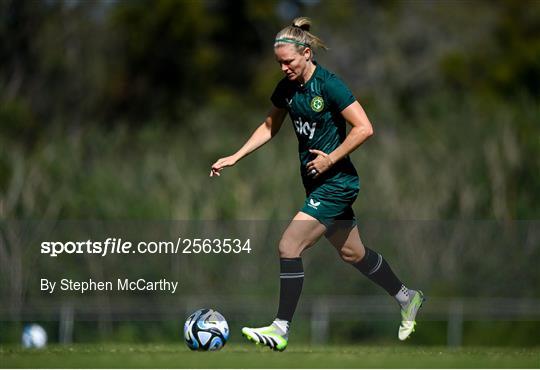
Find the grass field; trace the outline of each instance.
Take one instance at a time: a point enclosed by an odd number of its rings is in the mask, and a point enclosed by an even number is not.
[[[223,350],[213,353],[191,352],[182,344],[139,344],[135,345],[119,344],[105,344],[97,345],[79,344],[67,346],[51,346],[43,350],[24,350],[19,347],[9,346],[0,347],[0,367],[5,368],[104,368],[241,368],[357,368],[361,367],[374,368],[528,368],[540,368],[540,348],[521,349],[517,348],[485,347],[450,349],[443,347],[409,346],[384,347],[366,346],[315,346],[291,345],[283,354],[247,344],[243,345],[235,344],[226,346]]]

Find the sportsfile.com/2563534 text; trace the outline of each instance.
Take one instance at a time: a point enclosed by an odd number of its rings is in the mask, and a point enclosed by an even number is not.
[[[103,257],[112,254],[220,254],[232,254],[251,253],[251,243],[250,239],[227,238],[184,238],[180,237],[173,241],[142,241],[136,242],[126,241],[121,238],[110,237],[102,241],[94,241],[90,239],[83,241],[45,241],[41,242],[41,246],[40,253],[52,257],[56,257],[63,254],[89,254],[98,255]]]

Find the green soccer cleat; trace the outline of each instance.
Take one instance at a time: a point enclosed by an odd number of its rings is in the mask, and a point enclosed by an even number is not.
[[[416,323],[415,319],[417,314],[425,299],[423,293],[420,291],[415,291],[413,296],[410,302],[406,308],[401,310],[402,321],[399,328],[398,335],[399,340],[403,341],[410,337],[410,336],[415,330]]]
[[[288,339],[286,335],[282,335],[280,330],[273,325],[259,328],[250,328],[246,327],[242,328],[242,335],[252,342],[265,345],[276,351],[282,351],[286,348],[288,343]]]

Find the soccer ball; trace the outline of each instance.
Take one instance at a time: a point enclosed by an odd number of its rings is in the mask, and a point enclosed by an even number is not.
[[[184,325],[184,337],[187,345],[191,350],[208,351],[215,351],[221,349],[225,344],[229,337],[229,329],[226,319],[218,312],[211,309],[200,309],[189,316]]]
[[[22,344],[24,348],[42,348],[46,346],[47,340],[47,335],[44,329],[40,325],[36,324],[31,324],[25,326],[23,330],[22,337]]]

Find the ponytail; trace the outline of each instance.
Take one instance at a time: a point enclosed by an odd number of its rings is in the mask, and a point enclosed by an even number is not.
[[[276,36],[274,46],[276,48],[286,44],[293,44],[297,47],[298,51],[302,51],[306,48],[317,49],[317,48],[328,49],[321,39],[310,32],[311,24],[311,19],[304,17],[298,17],[293,20],[292,24],[281,30]]]

